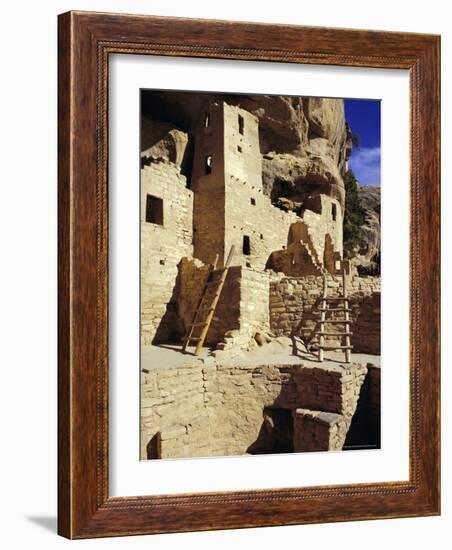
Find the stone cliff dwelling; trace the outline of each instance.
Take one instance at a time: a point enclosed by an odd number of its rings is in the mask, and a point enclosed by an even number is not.
[[[157,105],[156,111],[143,111],[141,168],[141,219],[142,459],[330,450],[379,447],[380,355],[380,278],[360,276],[343,252],[344,176],[351,151],[351,135],[344,118],[343,101],[331,99],[235,96],[151,92],[147,105]],[[208,331],[201,339],[196,328]],[[204,317],[212,314],[207,327]],[[200,313],[207,302],[206,316]]]

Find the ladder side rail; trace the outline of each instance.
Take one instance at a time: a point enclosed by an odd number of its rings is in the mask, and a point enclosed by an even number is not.
[[[345,341],[345,362],[350,364],[351,360],[351,350],[350,329],[349,304],[348,300],[347,285],[347,278],[345,266],[343,266],[342,274],[343,286],[343,295],[346,300],[344,303],[344,320],[349,322],[345,325],[346,327],[346,332],[349,334],[346,334],[344,339]]]
[[[324,358],[324,353],[325,337],[323,333],[325,332],[325,325],[327,304],[326,300],[327,294],[327,282],[326,275],[324,272],[323,277],[323,287],[321,304],[320,321],[319,326],[320,330],[319,335],[319,345],[318,358],[319,362],[323,362]]]

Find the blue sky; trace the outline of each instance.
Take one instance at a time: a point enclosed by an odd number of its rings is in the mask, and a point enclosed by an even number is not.
[[[345,116],[347,121],[351,127],[353,133],[359,135],[361,139],[361,145],[360,149],[354,148],[349,163],[349,167],[351,168],[361,185],[380,185],[381,181],[380,167],[381,125],[381,102],[378,100],[367,100],[345,99]]]

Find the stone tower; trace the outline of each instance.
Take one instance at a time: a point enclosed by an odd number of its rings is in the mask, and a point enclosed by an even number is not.
[[[274,251],[287,251],[287,247],[297,241],[310,250],[315,269],[319,271],[324,264],[330,270],[336,257],[342,256],[342,210],[339,201],[326,195],[316,195],[305,202],[303,213],[287,212],[274,206],[269,196],[263,194],[262,173],[262,159],[260,151],[258,118],[246,110],[221,102],[209,104],[203,113],[198,127],[195,132],[195,146],[192,177],[192,189],[194,193],[193,216],[193,230],[194,256],[208,264],[213,263],[218,253],[218,267],[223,266],[231,246],[236,246],[232,265],[261,269],[268,268],[270,257]],[[311,273],[303,260],[299,267],[299,275]]]
[[[223,265],[232,243],[236,248],[235,264],[245,264],[242,257],[251,255],[251,241],[253,236],[247,234],[246,223],[251,221],[250,226],[256,226],[256,204],[262,201],[262,169],[259,143],[258,120],[254,115],[238,107],[219,102],[210,104],[203,114],[195,138],[195,148],[192,178],[192,188],[194,192],[194,255],[206,263],[212,263],[217,253],[219,257],[219,265]]]

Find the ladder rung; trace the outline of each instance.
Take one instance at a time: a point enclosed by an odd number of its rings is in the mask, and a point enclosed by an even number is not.
[[[200,337],[196,337],[192,336],[188,337],[189,336],[183,338],[184,343],[185,342],[194,341],[199,341],[200,339]]]
[[[316,332],[315,335],[318,336],[318,335],[323,336],[351,336],[354,334],[351,332],[326,332],[322,331],[320,332]]]
[[[330,301],[349,301],[349,299],[348,297],[340,296],[326,296],[328,297],[324,297],[320,298],[323,300]]]
[[[351,320],[347,320],[341,319],[342,320],[330,319],[326,319],[324,320],[317,320],[317,324],[324,323],[342,323],[349,324],[353,322]]]
[[[206,282],[206,286],[210,286],[216,284],[214,285],[219,285],[221,281],[222,280],[217,279],[216,280],[208,281]]]
[[[352,310],[348,308],[318,308],[319,309],[313,311],[317,312],[317,311],[321,312],[347,312],[352,313]]]
[[[353,346],[349,345],[351,346],[319,346],[318,345],[319,349],[325,350],[329,350],[350,349],[350,350],[353,349]]]

